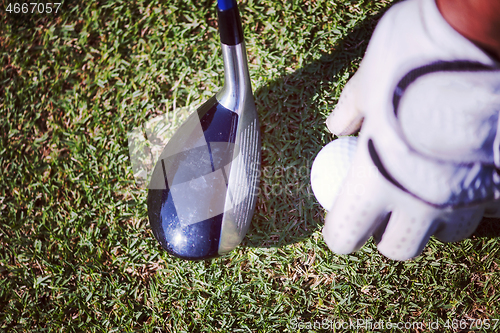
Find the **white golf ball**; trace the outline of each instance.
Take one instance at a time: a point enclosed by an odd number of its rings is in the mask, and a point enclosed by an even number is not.
[[[324,209],[329,210],[333,205],[339,193],[343,183],[346,177],[356,150],[357,144],[357,137],[341,137],[331,142],[321,149],[314,161],[311,170],[311,184],[314,195]]]

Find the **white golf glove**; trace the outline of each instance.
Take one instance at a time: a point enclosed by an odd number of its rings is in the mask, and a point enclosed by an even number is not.
[[[499,128],[500,96],[500,67],[492,58],[454,30],[440,15],[434,0],[407,0],[392,7],[379,22],[358,71],[347,84],[335,109],[327,120],[327,126],[332,133],[341,136],[353,134],[362,126],[353,160],[338,196],[330,198],[323,234],[325,241],[331,250],[342,255],[358,250],[373,235],[382,254],[395,260],[405,260],[419,255],[432,235],[446,242],[458,241],[471,235],[484,215],[498,216],[500,192],[500,132]]]

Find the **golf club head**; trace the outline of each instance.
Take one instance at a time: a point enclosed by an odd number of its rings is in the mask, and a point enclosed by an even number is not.
[[[250,225],[255,205],[260,172],[260,155],[261,149],[259,125],[248,72],[245,47],[242,38],[231,45],[226,45],[221,32],[222,47],[224,62],[225,80],[223,89],[197,109],[176,132],[165,147],[153,171],[148,192],[148,214],[153,233],[163,248],[173,255],[184,259],[195,260],[212,258],[233,250],[243,239]],[[236,8],[230,13],[221,13],[219,8],[219,21],[225,14],[240,19]]]

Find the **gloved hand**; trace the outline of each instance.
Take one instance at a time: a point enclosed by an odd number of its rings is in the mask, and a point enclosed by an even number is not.
[[[362,126],[355,155],[339,196],[333,198],[326,217],[323,233],[325,241],[331,250],[340,254],[346,254],[357,250],[373,235],[381,253],[392,259],[405,260],[419,255],[432,235],[446,242],[458,241],[471,235],[484,215],[497,216],[500,209],[500,132],[499,127],[500,95],[500,67],[490,56],[454,30],[441,16],[433,0],[408,0],[392,7],[379,22],[358,71],[347,84],[334,111],[327,120],[327,126],[332,133],[341,136],[356,133]]]

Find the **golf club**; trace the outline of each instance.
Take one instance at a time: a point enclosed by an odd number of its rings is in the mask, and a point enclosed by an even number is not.
[[[224,65],[224,86],[220,91],[197,109],[175,133],[165,147],[154,169],[148,189],[148,197],[147,201],[149,221],[154,235],[164,249],[176,257],[192,260],[198,260],[212,258],[233,250],[243,239],[249,227],[255,206],[260,172],[260,160],[261,148],[259,124],[251,87],[240,16],[235,0],[218,0],[218,22]]]

